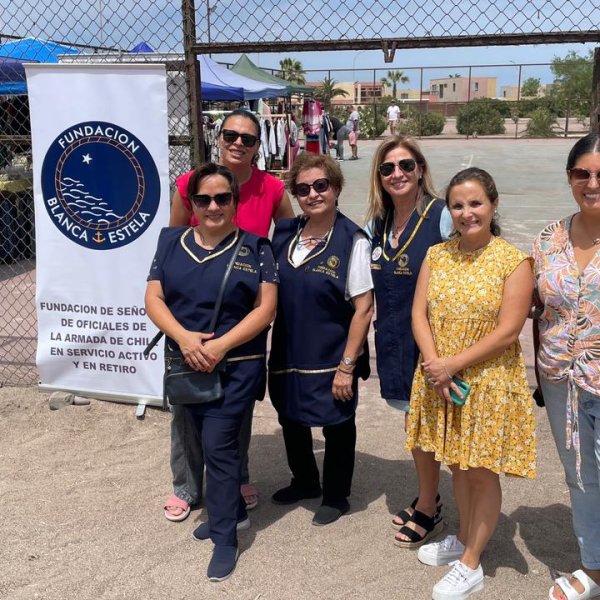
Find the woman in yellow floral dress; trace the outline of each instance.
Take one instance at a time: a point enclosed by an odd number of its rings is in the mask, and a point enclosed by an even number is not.
[[[439,565],[454,563],[452,570],[433,587],[433,600],[463,599],[484,587],[480,556],[496,527],[501,507],[500,473],[529,478],[535,477],[535,427],[532,402],[518,336],[531,307],[533,284],[531,258],[499,237],[500,230],[494,218],[498,203],[498,194],[493,180],[487,172],[477,168],[469,168],[455,175],[447,188],[446,199],[457,235],[449,241],[430,248],[419,275],[412,313],[414,335],[421,352],[421,369],[416,370],[411,396],[407,441],[407,447],[433,453],[436,460],[445,463],[451,470],[460,523],[458,534],[420,547],[418,557],[424,564]],[[453,403],[451,392],[462,395],[452,376],[459,377],[471,386],[463,406]]]

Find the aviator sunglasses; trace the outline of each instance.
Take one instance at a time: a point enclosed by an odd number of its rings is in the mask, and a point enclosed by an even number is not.
[[[191,197],[193,203],[199,208],[208,208],[212,201],[214,200],[216,204],[220,207],[228,205],[232,200],[233,196],[232,192],[224,192],[222,193],[218,193],[213,196],[206,194],[196,194]]]
[[[600,171],[595,173],[588,170],[584,168],[572,168],[568,170],[568,172],[571,178],[573,184],[581,185],[587,183],[594,176],[600,186]]]
[[[378,169],[380,174],[385,177],[390,176],[394,172],[396,165],[404,172],[409,173],[415,170],[417,162],[413,159],[403,159],[397,162],[399,163],[389,162],[385,162],[380,165]]]
[[[239,138],[241,139],[243,146],[250,148],[256,144],[258,140],[257,136],[251,134],[245,133],[240,133],[234,130],[226,129],[222,129],[222,137],[226,143],[233,143]]]
[[[317,193],[322,193],[328,190],[330,186],[330,181],[326,178],[320,178],[315,180],[312,184],[302,183],[296,184],[295,189],[295,195],[298,197],[305,197],[309,195],[311,188]]]

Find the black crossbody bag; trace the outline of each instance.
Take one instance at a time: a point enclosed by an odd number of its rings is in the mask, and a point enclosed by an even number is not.
[[[164,353],[165,363],[165,370],[163,384],[163,408],[167,408],[169,404],[174,405],[184,405],[203,404],[217,401],[223,399],[224,393],[220,374],[226,370],[226,356],[214,367],[213,372],[203,372],[195,370],[185,362],[183,355],[179,349],[171,349],[167,346]],[[219,315],[226,285],[236,259],[246,236],[246,232],[240,231],[239,238],[225,272],[217,297],[208,331],[214,331]],[[144,356],[148,356],[151,350],[163,336],[163,332],[159,332],[152,340],[144,351]]]

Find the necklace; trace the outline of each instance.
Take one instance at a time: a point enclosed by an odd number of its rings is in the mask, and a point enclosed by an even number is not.
[[[296,245],[299,247],[303,247],[316,246],[326,241],[330,234],[334,225],[332,224],[327,231],[325,231],[322,235],[316,234],[312,235],[304,229],[301,232]],[[306,233],[309,237],[302,237]]]
[[[394,219],[394,225],[391,238],[397,240],[403,231],[413,214],[416,209],[416,205],[408,215],[403,222],[398,225],[397,226]]]

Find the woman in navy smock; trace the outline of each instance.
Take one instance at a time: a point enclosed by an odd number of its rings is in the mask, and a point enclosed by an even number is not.
[[[371,239],[371,270],[373,278],[376,304],[375,341],[378,372],[382,397],[393,407],[407,413],[413,378],[419,352],[411,331],[411,308],[420,268],[429,247],[446,239],[452,231],[451,218],[442,200],[437,199],[427,162],[418,145],[413,139],[405,136],[395,136],[382,143],[376,151],[371,169],[366,231]],[[416,548],[443,528],[440,498],[437,494],[439,479],[439,463],[435,462],[432,454],[415,449],[413,453],[419,485],[419,494],[408,508],[401,510],[393,519],[392,525],[398,532],[395,536],[395,544],[401,547]]]
[[[356,436],[355,413],[357,402],[357,377],[365,379],[369,376],[368,354],[363,350],[373,310],[372,285],[369,264],[369,243],[361,229],[337,210],[338,197],[343,185],[343,176],[338,164],[328,156],[303,154],[295,162],[289,174],[290,187],[304,213],[302,217],[281,220],[277,225],[273,237],[273,247],[280,271],[278,314],[274,326],[269,366],[269,392],[282,426],[288,462],[293,477],[290,485],[277,491],[271,499],[277,504],[293,504],[303,499],[323,496],[322,504],[313,518],[313,525],[324,525],[332,522],[348,511],[354,464]],[[322,488],[312,446],[312,426],[324,427],[325,447]]]
[[[226,355],[228,364],[223,375],[224,399],[213,403],[186,406],[201,438],[206,467],[206,503],[209,521],[193,531],[196,539],[211,539],[215,545],[207,574],[210,580],[219,581],[229,576],[235,567],[238,553],[236,529],[246,528],[249,524],[240,490],[240,462],[238,436],[242,416],[246,408],[258,395],[265,382],[265,361],[266,331],[276,312],[278,276],[269,241],[248,233],[231,270],[215,332],[207,331],[224,273],[241,232],[232,222],[239,197],[239,187],[232,173],[225,167],[209,163],[195,171],[190,180],[191,200],[199,222],[195,227],[164,228],[161,232],[156,253],[150,272],[146,295],[146,306],[149,317],[166,335],[167,347],[181,350],[187,364],[200,371],[211,371]]]

